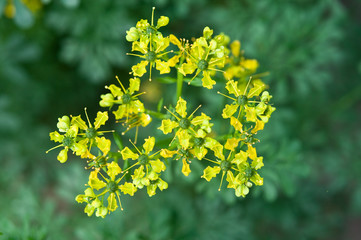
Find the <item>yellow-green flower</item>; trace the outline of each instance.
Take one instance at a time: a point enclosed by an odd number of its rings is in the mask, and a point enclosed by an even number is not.
[[[100,127],[105,124],[108,119],[108,112],[98,112],[93,124],[92,125],[85,110],[88,123],[88,126],[79,114],[79,116],[72,117],[71,124],[75,125],[82,131],[78,135],[83,138],[75,144],[75,153],[83,158],[95,158],[90,152],[91,147],[95,144],[98,148],[105,152],[109,152],[105,149],[110,149],[110,142],[104,138],[100,138],[100,136],[107,132],[114,132],[112,131],[99,131]]]
[[[243,53],[243,51],[241,51],[241,44],[238,40],[231,42],[230,47],[232,55],[227,59],[227,63],[229,64],[229,67],[225,70],[224,75],[226,79],[240,78],[253,73],[257,70],[258,66],[259,65],[257,60],[253,59],[248,59],[244,58]]]
[[[265,85],[261,80],[257,79],[252,81],[252,87],[248,88],[250,80],[246,86],[244,86],[232,80],[228,81],[226,85],[226,88],[230,94],[234,95],[236,98],[225,95],[219,92],[218,93],[234,101],[232,104],[226,104],[224,110],[223,108],[222,117],[226,119],[231,117],[231,125],[235,127],[235,129],[239,131],[237,128],[240,128],[236,124],[239,119],[241,123],[244,117],[247,122],[252,122],[256,123],[258,121],[256,107],[255,108],[256,103],[260,103],[256,99],[265,88]],[[237,118],[232,116],[238,111]]]
[[[164,57],[171,51],[167,52],[165,51],[169,44],[169,38],[163,36],[159,34],[154,36],[150,38],[143,37],[138,41],[133,42],[132,48],[132,52],[136,51],[141,53],[143,55],[130,53],[127,55],[131,55],[139,57],[143,59],[140,63],[132,67],[132,72],[134,76],[142,77],[146,72],[146,68],[149,64],[149,80],[151,80],[151,72],[153,67],[156,67],[157,70],[159,70],[160,74],[165,74],[170,72],[170,65],[168,61]]]
[[[165,134],[171,133],[176,128],[175,136],[178,140],[180,145],[183,149],[188,149],[190,145],[190,141],[191,137],[195,134],[198,129],[204,128],[210,130],[209,123],[210,117],[203,113],[202,112],[201,116],[193,117],[194,114],[199,107],[191,114],[187,118],[187,112],[186,101],[179,97],[175,110],[177,115],[173,113],[168,110],[173,116],[176,120],[166,119],[162,120],[162,125],[158,128]]]
[[[140,78],[131,78],[129,81],[129,86],[126,90],[123,85],[117,76],[116,77],[120,85],[120,87],[115,86],[117,85],[112,84],[105,87],[110,90],[111,93],[106,94],[101,96],[102,100],[100,102],[100,106],[105,107],[111,107],[115,104],[118,104],[119,106],[117,110],[112,112],[117,120],[121,119],[126,118],[126,123],[131,115],[140,113],[144,112],[144,107],[143,103],[138,100],[138,96],[144,93],[135,94],[136,91],[139,91],[140,85]]]
[[[168,25],[169,21],[169,18],[165,16],[161,16],[157,21],[157,25],[155,27],[153,23],[154,21],[154,12],[155,8],[152,9],[152,14],[151,23],[147,22],[149,21],[143,19],[137,22],[136,27],[132,27],[127,31],[125,32],[127,33],[126,37],[127,41],[132,42],[139,40],[139,38],[143,37],[150,38],[152,34],[153,35],[158,35],[161,33],[157,30],[162,27]]]
[[[96,208],[97,211],[95,216],[104,218],[109,212],[115,211],[118,207],[117,199],[122,210],[120,198],[120,192],[133,196],[137,189],[132,183],[126,182],[124,184],[120,184],[120,182],[126,174],[120,177],[116,177],[121,173],[123,173],[121,169],[117,163],[114,161],[110,163],[107,163],[106,167],[107,171],[106,172],[108,177],[106,177],[97,170],[92,171],[90,174],[88,184],[90,188],[87,189],[84,195],[78,195],[76,199],[79,203],[87,202],[87,206],[84,211],[91,216]],[[107,207],[103,206],[106,193],[108,195],[107,200]],[[94,190],[100,192],[99,194],[95,194]],[[97,178],[99,173],[102,179]]]
[[[134,152],[127,147],[126,147],[120,152],[124,160],[128,159],[137,160],[137,163],[133,164],[130,168],[136,166],[140,166],[134,170],[134,174],[132,176],[133,180],[133,184],[140,189],[146,186],[148,187],[151,183],[151,181],[156,181],[159,177],[159,173],[160,173],[166,170],[165,164],[159,159],[158,155],[159,151],[151,154],[155,145],[155,137],[150,137],[145,140],[142,151],[140,150],[133,144],[135,148],[136,152]],[[144,171],[145,168],[146,174]]]
[[[58,160],[62,163],[66,162],[68,158],[68,151],[70,148],[73,152],[76,151],[77,138],[79,129],[77,125],[71,123],[70,118],[67,116],[63,116],[62,118],[58,118],[58,121],[57,126],[59,131],[54,131],[49,134],[51,141],[62,143],[50,149],[45,153],[47,153],[52,150],[61,147],[65,147],[59,153],[57,157]],[[58,132],[63,132],[65,134],[61,134]]]
[[[195,71],[195,74],[189,83],[196,77],[201,73],[203,74],[202,81],[202,86],[211,90],[216,82],[210,77],[216,73],[216,71],[220,71],[219,68],[223,68],[225,63],[226,57],[225,50],[223,46],[219,46],[216,40],[210,38],[214,32],[207,27],[203,31],[203,37],[198,38],[191,46],[187,52],[186,50],[187,55],[186,59],[186,63],[183,63],[178,71],[184,75],[193,74]]]
[[[220,190],[223,180],[224,176],[227,175],[226,181],[228,182],[228,188],[234,188],[236,196],[243,196],[248,195],[249,189],[252,185],[251,181],[256,185],[263,185],[263,180],[257,172],[263,165],[263,157],[257,157],[256,153],[254,148],[248,148],[247,153],[241,150],[237,153],[234,152],[237,147],[240,139],[233,138],[228,140],[224,147],[225,149],[229,150],[227,159],[223,154],[223,146],[217,146],[218,149],[217,154],[217,160],[215,161],[208,159],[207,160],[218,165],[213,167],[209,166],[205,169],[202,177],[208,181],[215,177],[222,171],[222,176],[221,183],[219,189]]]

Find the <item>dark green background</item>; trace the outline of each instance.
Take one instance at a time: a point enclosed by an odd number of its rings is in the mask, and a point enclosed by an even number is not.
[[[360,126],[361,106],[361,5],[360,1],[312,0],[220,0],[94,1],[76,0],[46,1],[39,12],[32,14],[18,0],[14,0],[19,9],[14,20],[0,16],[0,231],[0,239],[122,239],[126,240],[199,239],[215,240],[254,239],[359,239],[361,219],[361,130]],[[57,150],[45,155],[46,150],[55,145],[49,141],[49,132],[56,130],[57,117],[83,114],[83,108],[88,107],[90,116],[95,116],[101,94],[106,92],[104,86],[115,82],[114,75],[127,81],[130,68],[138,59],[125,55],[132,47],[125,39],[125,32],[140,19],[150,19],[151,6],[156,6],[156,16],[165,15],[170,17],[170,25],[163,29],[165,34],[172,33],[180,37],[200,36],[205,25],[213,28],[216,34],[223,32],[241,41],[247,57],[259,59],[260,71],[269,71],[270,75],[263,79],[270,87],[276,109],[265,130],[260,133],[261,142],[257,146],[258,152],[264,156],[264,166],[260,174],[264,177],[264,186],[253,188],[245,199],[235,197],[232,190],[217,191],[219,179],[208,183],[199,178],[200,171],[196,166],[188,178],[181,175],[178,164],[167,177],[170,188],[149,199],[142,190],[133,197],[123,197],[124,212],[117,211],[105,219],[89,218],[83,212],[84,205],[77,204],[73,198],[84,190],[87,176],[82,160],[74,158],[61,165],[56,159]],[[185,95],[193,107],[202,101],[206,110],[216,115],[219,110],[212,107],[214,93],[198,88],[185,88]],[[158,92],[149,85],[150,106],[155,105],[162,95],[174,90],[174,86],[161,85]],[[0,0],[0,13],[6,1]]]

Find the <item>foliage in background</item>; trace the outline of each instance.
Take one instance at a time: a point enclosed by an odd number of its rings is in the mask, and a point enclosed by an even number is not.
[[[156,200],[138,196],[136,204],[127,210],[104,221],[85,218],[72,197],[82,190],[73,188],[72,180],[86,183],[86,176],[81,174],[83,166],[75,162],[72,173],[57,164],[54,155],[45,156],[45,150],[51,147],[47,135],[60,113],[80,114],[84,106],[88,106],[89,114],[94,115],[99,95],[104,93],[103,85],[113,81],[113,75],[128,77],[128,68],[134,63],[131,57],[121,57],[128,48],[124,32],[140,18],[144,18],[154,4],[151,0],[119,1],[96,1],[89,5],[81,1],[64,0],[60,1],[43,1],[40,10],[28,15],[19,10],[13,19],[0,16],[0,160],[2,165],[0,177],[1,211],[0,231],[4,239],[50,238],[99,239],[170,239],[231,239],[342,239],[348,223],[361,214],[360,135],[360,123],[361,29],[356,9],[361,7],[357,2],[345,1],[347,8],[333,0],[304,1],[298,0],[257,1],[243,0],[218,1],[214,0],[190,1],[158,0],[155,5],[161,15],[175,16],[169,27],[180,36],[201,35],[197,30],[209,24],[216,32],[223,31],[232,37],[240,39],[249,58],[258,58],[262,69],[271,73],[265,80],[274,90],[274,102],[278,109],[261,137],[267,146],[259,146],[259,151],[266,158],[264,177],[265,186],[246,200],[236,200],[232,195],[220,196],[215,186],[207,186],[192,178],[173,177],[171,191],[164,191]],[[200,94],[190,92],[195,102],[215,101],[202,90]],[[33,25],[25,25],[30,21],[20,20],[31,16]],[[136,219],[137,224],[128,225],[129,219]],[[0,8],[2,14],[5,1],[1,1]],[[13,0],[22,5],[21,0]]]

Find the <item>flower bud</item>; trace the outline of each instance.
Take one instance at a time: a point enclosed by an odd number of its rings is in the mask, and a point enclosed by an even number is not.
[[[130,42],[133,42],[138,40],[139,38],[139,34],[138,30],[134,27],[131,27],[129,31],[126,31],[127,35],[126,36],[126,40]]]
[[[102,99],[99,104],[100,104],[101,107],[112,107],[114,103],[114,98],[112,94],[110,93],[106,94],[101,95],[101,99]]]
[[[70,120],[68,116],[63,116],[62,118],[58,118],[58,121],[57,126],[60,132],[67,132],[67,131],[70,127]]]
[[[165,16],[162,16],[158,19],[156,28],[158,29],[158,28],[168,25],[169,21],[169,18]]]

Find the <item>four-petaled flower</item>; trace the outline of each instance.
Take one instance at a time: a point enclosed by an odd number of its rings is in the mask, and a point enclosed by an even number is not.
[[[226,58],[225,50],[224,46],[219,46],[216,40],[210,38],[213,33],[213,30],[210,30],[207,26],[203,31],[203,37],[198,38],[190,47],[186,52],[187,53],[186,62],[182,64],[178,71],[184,75],[191,74],[195,73],[195,74],[189,83],[196,77],[201,73],[203,74],[202,82],[202,86],[211,90],[216,83],[211,77],[217,71],[222,71],[216,68],[221,68],[224,66]]]

